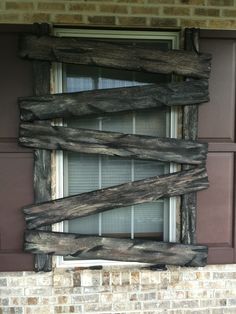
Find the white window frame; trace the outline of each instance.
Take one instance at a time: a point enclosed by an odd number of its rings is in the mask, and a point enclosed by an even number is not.
[[[79,29],[73,29],[59,28],[54,30],[54,35],[60,37],[72,37],[95,38],[118,39],[148,39],[152,40],[165,39],[172,41],[172,49],[179,49],[179,32],[155,31],[142,31],[120,30],[101,30]],[[131,266],[140,265],[141,263],[122,262],[118,261],[94,260],[70,260],[68,261],[64,260],[63,256],[56,257],[56,267],[78,267],[103,266]],[[55,199],[64,197],[63,162],[63,152],[58,150],[55,154],[55,177],[56,184],[55,195]],[[169,200],[169,214],[168,212],[169,219],[168,224],[169,233],[168,242],[176,242],[176,218],[177,198],[172,196]],[[53,63],[52,80],[52,89],[53,93],[62,93],[62,63]],[[178,132],[178,108],[172,106],[171,110],[170,123],[171,124],[170,131],[170,137],[177,138]],[[63,222],[53,225],[53,231],[63,232]],[[177,171],[178,165],[170,163],[170,173]],[[59,120],[53,122],[59,125],[63,123]]]

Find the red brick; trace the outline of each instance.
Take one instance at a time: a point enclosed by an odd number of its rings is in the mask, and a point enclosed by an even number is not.
[[[165,7],[164,6],[163,11],[165,15],[176,16],[181,16],[190,15],[190,9],[185,7]]]
[[[223,16],[228,17],[236,17],[236,10],[231,10],[227,9],[229,10],[223,10]]]
[[[132,14],[147,15],[155,15],[159,14],[160,9],[158,8],[160,7],[156,7],[148,6],[150,7],[145,6],[147,7],[139,6],[134,6],[136,7],[131,7],[131,12]]]
[[[38,10],[50,11],[54,12],[52,11],[64,11],[65,9],[65,5],[63,3],[55,2],[41,2],[39,3],[38,4]]]
[[[118,19],[119,25],[136,26],[146,26],[147,22],[146,18],[144,17],[119,17]]]
[[[234,6],[234,0],[208,0],[207,3],[207,5],[212,6]]]
[[[83,21],[83,16],[78,14],[70,14],[72,15],[66,14],[59,14],[55,15],[55,16],[53,20],[53,22],[64,24],[75,24],[82,23]]]
[[[100,5],[99,8],[100,12],[103,13],[113,13],[122,14],[126,14],[128,13],[127,8],[127,6],[111,4],[103,4],[105,5]]]
[[[6,2],[6,9],[9,10],[32,10],[33,8],[33,3],[31,2]]]
[[[154,27],[176,27],[177,25],[177,19],[173,18],[151,18],[151,26]]]
[[[95,4],[85,3],[73,3],[75,4],[70,4],[68,8],[69,10],[74,11],[95,11],[96,9],[96,8]]]
[[[219,9],[207,8],[197,8],[194,10],[194,14],[198,16],[205,16],[214,17],[218,17],[220,12]]]
[[[115,17],[113,16],[89,16],[88,19],[89,24],[100,25],[115,25]]]

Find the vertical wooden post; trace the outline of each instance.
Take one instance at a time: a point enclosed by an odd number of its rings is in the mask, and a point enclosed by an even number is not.
[[[181,204],[182,202],[181,211],[181,243],[188,244],[196,244],[196,207],[197,203],[196,192],[192,192],[184,195],[181,198]],[[198,105],[188,105],[184,107],[183,114],[183,138],[187,140],[196,140],[198,133]],[[199,29],[191,28],[186,28],[185,31],[185,50],[198,52]],[[192,167],[187,165],[182,167],[186,170]]]
[[[51,152],[47,150],[37,149],[34,154],[34,191],[35,203],[47,201],[51,200]],[[50,73],[51,63],[46,61],[33,61],[34,93],[35,95],[50,94]],[[36,254],[35,257],[35,270],[47,272],[52,270],[52,257],[47,254]],[[49,24],[35,24],[35,29],[38,35],[45,35],[49,33]],[[41,230],[51,230],[51,227],[42,227]],[[37,122],[39,123],[50,124],[50,122]]]

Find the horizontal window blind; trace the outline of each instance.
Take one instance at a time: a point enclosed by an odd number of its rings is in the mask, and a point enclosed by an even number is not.
[[[161,162],[153,162],[142,160],[133,160],[107,156],[95,155],[88,155],[77,153],[69,152],[64,154],[64,167],[65,189],[67,196],[94,190],[162,174],[169,172],[169,165]],[[112,210],[99,214],[66,222],[67,231],[84,234],[105,235],[119,236],[135,238],[142,237],[148,237],[163,240],[164,220],[168,226],[168,210],[164,210],[168,205],[168,200],[159,200],[154,202]],[[170,127],[169,123],[170,117],[169,109],[163,108],[158,109],[132,112],[94,117],[71,119],[65,121],[66,125],[70,127],[92,129],[125,133],[149,135],[163,137],[168,137]],[[118,87],[142,85],[159,81],[167,80],[166,76],[147,74],[143,76],[139,73],[137,78],[135,72],[98,68],[94,68],[87,66],[64,65],[63,74],[64,92],[72,92],[104,88],[114,88]]]

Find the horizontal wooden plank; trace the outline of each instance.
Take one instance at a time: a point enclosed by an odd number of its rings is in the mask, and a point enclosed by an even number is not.
[[[170,162],[194,164],[198,164],[205,163],[207,154],[207,143],[201,143],[194,141],[187,141],[179,139],[165,138],[160,138],[142,135],[136,135],[113,132],[108,132],[92,130],[69,128],[61,126],[50,126],[31,123],[24,123],[20,125],[20,133],[19,142],[24,146],[29,147],[53,150],[63,150],[93,154],[100,154],[128,158],[152,160],[156,160]]]
[[[209,101],[208,80],[194,80],[192,81],[186,81],[157,85],[150,85],[96,90],[73,93],[67,93],[19,98],[21,120],[25,121],[42,120],[47,119],[62,118],[79,117],[89,115],[102,115],[108,113],[112,113],[124,111],[143,109],[155,108],[163,106],[168,106],[192,104],[197,104]]]
[[[193,169],[155,177],[123,184],[103,189],[80,194],[51,201],[28,206],[23,209],[28,229],[33,229],[41,226],[90,215],[112,209],[137,204],[154,201],[162,197],[167,197],[179,195],[193,191],[198,191],[207,188],[209,184],[205,167],[197,167]]]
[[[80,235],[76,234],[70,234],[51,232],[36,231],[25,231],[25,251],[35,253],[43,253],[64,256],[72,256],[81,260],[92,259],[101,259],[121,261],[132,262],[150,263],[157,265],[171,265],[186,266],[201,267],[206,265],[207,259],[207,254],[208,250],[206,246],[194,245],[186,245],[174,243],[168,243],[138,239],[121,239],[105,237]]]
[[[192,52],[180,50],[173,50],[165,51],[157,50],[156,47],[135,47],[129,43],[106,42],[99,40],[88,40],[80,38],[44,36],[40,37],[27,35],[21,38],[20,49],[20,56],[24,58],[54,61],[68,63],[98,66],[121,69],[158,73],[171,74],[171,73],[200,78],[208,78],[210,71],[210,62],[211,56],[208,54],[199,54]]]

